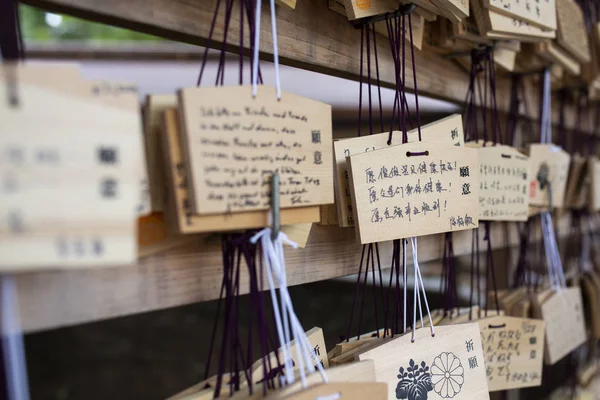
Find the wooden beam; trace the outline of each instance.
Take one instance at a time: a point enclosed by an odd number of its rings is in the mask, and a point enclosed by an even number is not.
[[[98,269],[61,270],[16,274],[22,327],[25,332],[39,331],[172,307],[219,298],[222,275],[222,264],[219,238],[202,236],[178,248],[169,250],[159,255],[143,258],[135,265]],[[357,273],[361,254],[361,245],[354,241],[354,229],[314,225],[307,245],[303,250],[287,248],[285,253],[289,286],[344,276]],[[442,235],[419,237],[419,258],[422,263],[441,259],[443,248]],[[471,231],[454,233],[454,251],[457,256],[471,253]],[[492,243],[494,248],[506,247],[503,224],[492,224]],[[384,243],[379,246],[382,268],[390,268],[392,243]],[[518,240],[515,224],[510,224],[510,245],[516,245]],[[560,219],[560,232],[567,234],[568,218]],[[424,264],[422,268],[425,275],[430,271],[439,271],[438,266]],[[241,294],[247,292],[245,271],[242,276]],[[507,266],[497,265],[497,274],[503,274]],[[486,243],[482,241],[480,248],[485,249]]]
[[[191,2],[184,0],[105,0],[100,2],[95,0],[20,0],[24,3],[54,12],[67,14],[99,22],[131,29],[177,41],[220,49],[224,30],[223,7],[215,27],[212,43],[207,41],[217,0],[207,0]],[[277,7],[277,19],[279,50],[282,63],[289,65],[345,78],[358,79],[360,68],[360,30],[355,29],[345,17],[329,9],[326,0],[306,0],[298,3],[296,9]],[[415,50],[419,94],[460,104],[464,102],[468,86],[468,74],[455,62],[436,54]],[[391,87],[395,85],[394,68],[388,42],[385,37],[379,36],[377,41],[381,81],[384,86]],[[272,60],[272,46],[269,7],[265,6],[262,11],[261,34],[261,58]],[[497,85],[498,108],[502,111],[507,111],[510,97],[510,86],[508,77],[499,77]],[[233,12],[228,35],[228,50],[234,50],[239,41],[239,10]],[[538,105],[538,89],[528,90],[530,118],[537,119]],[[414,90],[413,74],[407,54],[406,85],[409,90]],[[571,127],[576,119],[574,109],[570,114],[566,124]],[[554,121],[558,121],[558,112],[553,112]]]

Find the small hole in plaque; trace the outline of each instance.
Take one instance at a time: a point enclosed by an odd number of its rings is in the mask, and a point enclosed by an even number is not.
[[[506,154],[502,154],[500,155],[504,158],[510,159],[513,157],[510,155]]]
[[[506,327],[506,324],[494,325],[490,324],[487,326],[491,329],[498,329]]]
[[[429,156],[429,151],[417,152],[413,152],[407,151],[406,154],[407,157],[422,156]]]

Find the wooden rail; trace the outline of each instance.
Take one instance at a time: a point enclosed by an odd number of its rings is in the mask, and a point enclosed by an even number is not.
[[[16,275],[23,328],[26,332],[37,331],[178,306],[218,298],[222,276],[222,264],[218,238],[194,235],[187,244],[154,256],[143,258],[135,265],[122,266],[110,268],[35,272]],[[314,225],[309,240],[305,249],[286,249],[286,260],[289,285],[295,285],[339,277],[357,273],[360,259],[361,247],[354,239],[354,229]],[[443,243],[441,234],[419,238],[419,258],[421,262],[438,260],[442,257]],[[454,249],[457,256],[471,253],[471,231],[462,231],[454,234]],[[494,248],[502,248],[507,245],[502,224],[492,224],[492,243]],[[388,268],[391,260],[391,243],[382,243],[380,247],[382,267]],[[510,224],[510,246],[516,245],[518,241],[515,224]],[[567,234],[568,218],[560,219],[560,233]],[[503,273],[508,266],[497,265],[498,273]],[[428,275],[428,269],[437,270],[425,264],[423,270]],[[481,242],[480,249],[485,249],[485,243]],[[246,276],[242,274],[242,281],[246,282]],[[242,284],[242,293],[247,288]]]
[[[50,11],[67,14],[99,22],[127,28],[177,41],[220,49],[224,26],[222,17],[217,22],[212,43],[207,41],[217,0],[188,1],[184,0],[105,0],[101,2],[93,0],[20,0],[24,3]],[[355,29],[345,17],[329,9],[327,0],[303,0],[298,2],[295,10],[284,7],[277,8],[277,20],[279,52],[282,63],[331,75],[353,79],[358,79],[360,68],[360,30]],[[419,94],[462,104],[468,88],[468,73],[454,61],[429,52],[416,50],[416,62]],[[380,36],[377,42],[381,81],[384,86],[394,87],[395,83],[393,63],[386,37]],[[265,6],[262,11],[261,34],[261,58],[272,60],[272,46],[269,7]],[[502,111],[508,111],[510,92],[509,80],[506,76],[498,78],[497,87],[498,108]],[[535,87],[535,76],[529,76],[526,80],[530,117],[537,120],[538,104],[538,91]],[[239,42],[239,12],[233,12],[228,37],[229,49],[233,50]],[[407,64],[406,75],[406,85],[409,90],[414,90],[412,68]],[[571,108],[567,114],[567,127],[573,127],[576,120],[575,110]],[[558,121],[558,113],[554,111],[553,120]]]

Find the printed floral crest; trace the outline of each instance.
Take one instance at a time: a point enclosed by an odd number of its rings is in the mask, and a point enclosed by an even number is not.
[[[433,388],[429,368],[423,360],[419,366],[412,358],[406,371],[403,367],[401,367],[397,376],[400,380],[396,389],[396,399],[421,400],[428,400],[428,392],[433,390]]]
[[[450,352],[443,352],[434,359],[431,368],[431,380],[435,392],[443,398],[453,398],[460,392],[464,381],[464,369],[459,358]]]

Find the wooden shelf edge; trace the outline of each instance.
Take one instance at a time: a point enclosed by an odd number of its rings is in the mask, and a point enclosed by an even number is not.
[[[135,265],[106,268],[34,272],[15,275],[18,291],[22,329],[26,332],[33,332],[174,307],[218,298],[222,276],[222,263],[218,239],[202,237],[177,248],[168,250],[163,253],[142,259]],[[286,259],[289,286],[346,276],[357,273],[362,248],[354,239],[353,229],[314,225],[306,249],[286,249]],[[442,235],[423,236],[419,240],[420,263],[441,258],[443,247]],[[508,224],[510,241],[506,243],[504,225],[496,222],[491,229],[493,248],[500,248],[517,245],[516,223]],[[456,256],[471,253],[471,230],[454,233],[454,248]],[[388,242],[379,245],[382,267],[389,268],[392,244]],[[568,217],[560,219],[560,232],[567,233]],[[480,230],[480,250],[485,250],[484,233]],[[497,266],[498,274],[507,266]],[[242,284],[242,292],[246,293],[246,286]],[[244,274],[241,281],[247,282]]]

